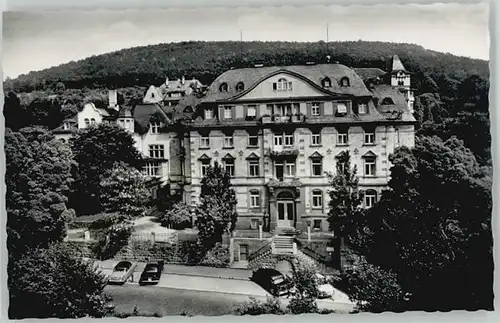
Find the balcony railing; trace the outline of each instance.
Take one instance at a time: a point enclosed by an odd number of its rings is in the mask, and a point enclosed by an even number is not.
[[[262,116],[261,121],[263,124],[274,123],[280,124],[285,123],[300,123],[305,122],[306,118],[305,114],[297,113],[296,114],[282,115],[279,114],[267,115]]]
[[[275,146],[272,148],[267,149],[266,154],[268,156],[272,158],[281,157],[285,157],[296,158],[299,154],[299,150],[292,146]]]

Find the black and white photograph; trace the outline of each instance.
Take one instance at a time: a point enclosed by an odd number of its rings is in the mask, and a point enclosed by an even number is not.
[[[185,316],[240,316],[313,314],[341,318],[359,313],[481,311],[494,311],[493,209],[493,167],[490,124],[490,2],[429,4],[243,6],[173,8],[3,11],[2,59],[5,180],[6,281],[9,319],[48,318],[112,318]]]

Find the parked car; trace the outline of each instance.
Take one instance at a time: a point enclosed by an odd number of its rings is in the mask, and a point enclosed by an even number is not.
[[[286,283],[284,275],[275,269],[261,268],[253,272],[251,280],[258,284],[274,296],[280,296],[289,294],[288,284]]]
[[[160,262],[151,262],[147,263],[140,277],[139,282],[140,285],[154,284],[158,284],[159,281],[163,270],[164,265],[162,261],[158,261]]]
[[[334,296],[335,290],[333,286],[331,284],[327,283],[326,278],[322,275],[318,273],[314,276],[316,276],[316,281],[318,293],[318,298],[330,298]]]
[[[133,263],[129,261],[121,261],[117,264],[116,264],[111,274],[108,282],[114,284],[124,284],[132,275],[136,266],[136,263]]]

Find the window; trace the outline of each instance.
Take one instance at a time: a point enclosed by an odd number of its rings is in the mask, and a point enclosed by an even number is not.
[[[154,123],[150,125],[152,135],[153,134],[157,134],[159,133],[160,125],[159,123]]]
[[[226,82],[223,82],[220,86],[219,88],[220,92],[227,92],[228,90],[228,86]]]
[[[193,112],[193,108],[191,106],[187,106],[184,110],[185,113],[192,113]]]
[[[236,86],[236,91],[240,92],[244,90],[244,83],[242,82],[238,82]]]
[[[320,114],[320,104],[318,103],[312,103],[311,108],[311,115],[314,116],[319,116]]]
[[[230,176],[234,176],[235,170],[235,164],[234,159],[226,159],[225,161],[224,159],[224,164],[225,172]]]
[[[260,195],[259,191],[255,190],[251,190],[253,191],[250,191],[250,207],[254,208],[259,207],[260,207]]]
[[[91,125],[95,125],[96,123],[95,119],[93,118],[91,118],[90,123]]]
[[[202,135],[200,139],[200,148],[209,148],[210,146],[210,138],[208,134],[206,135]]]
[[[161,176],[161,171],[160,162],[156,161],[148,161],[143,168],[143,174],[146,176],[152,177],[156,177]]]
[[[67,122],[66,121],[63,125],[63,129],[65,130],[69,130],[69,123]]]
[[[277,105],[277,113],[282,116],[288,116],[292,115],[292,106],[289,104],[279,104],[281,105]]]
[[[233,134],[225,134],[224,137],[224,148],[232,148],[234,144]]]
[[[367,105],[363,103],[359,103],[361,104],[358,104],[358,114],[366,114],[367,112]]]
[[[321,230],[322,228],[322,221],[319,219],[315,219],[313,223],[313,229]]]
[[[224,119],[232,119],[232,107],[230,106],[225,106],[224,109]]]
[[[248,245],[239,245],[239,261],[247,261],[248,259],[249,251]]]
[[[312,207],[315,208],[322,208],[323,206],[323,195],[322,191],[318,190],[313,190],[312,195]]]
[[[320,158],[315,158],[311,160],[312,168],[312,175],[315,176],[321,176],[322,174],[322,159]]]
[[[364,136],[364,144],[367,145],[374,145],[375,143],[375,132],[371,130],[369,131],[365,131]]]
[[[375,176],[376,172],[376,161],[374,157],[367,157],[364,162],[365,170],[365,176]]]
[[[368,208],[372,207],[376,202],[377,200],[377,192],[374,190],[367,190],[365,193],[365,197],[364,199],[365,203],[365,207]]]
[[[336,164],[337,174],[340,174],[345,173],[346,169],[346,164],[341,162],[342,161],[337,160]]]
[[[392,98],[387,97],[383,99],[381,103],[381,105],[394,105],[394,103],[392,99]]]
[[[256,117],[256,106],[248,106],[247,109],[247,117],[252,118]]]
[[[348,131],[346,130],[339,130],[337,136],[337,144],[340,145],[348,145]]]
[[[254,147],[254,146],[258,146],[258,135],[254,133],[250,133],[248,137],[248,145]]]
[[[202,161],[201,162],[201,175],[204,176],[206,175],[207,171],[207,170],[210,166],[210,160],[204,160]]]
[[[311,136],[311,144],[315,146],[317,146],[321,145],[321,133],[319,132],[313,132]]]
[[[291,134],[285,134],[284,137],[284,145],[287,146],[293,146],[294,142],[294,135],[293,133]]]
[[[259,160],[249,160],[249,176],[254,177],[259,177],[260,175],[260,173]]]
[[[292,89],[292,82],[288,82],[285,78],[280,78],[277,83],[273,83],[273,89],[279,91],[291,91]]]
[[[205,118],[206,120],[210,120],[213,119],[213,110],[210,108],[206,108],[205,111]]]
[[[125,128],[125,121],[122,119],[119,120],[119,125],[123,128]]]
[[[90,123],[88,118],[86,118],[84,119],[85,125],[85,127],[89,127],[89,125]]]
[[[340,82],[342,87],[349,87],[350,85],[350,83],[349,78],[345,77],[343,77]]]
[[[336,112],[338,114],[347,114],[347,107],[346,103],[340,102],[341,103],[337,103],[337,107]]]
[[[164,158],[164,145],[149,145],[149,157],[154,158]]]
[[[331,82],[330,78],[326,77],[325,77],[322,82],[323,87],[327,88],[331,87]]]
[[[295,176],[295,162],[289,161],[279,161],[275,162],[275,172],[276,178],[281,179],[285,177],[291,177]]]
[[[282,146],[283,144],[283,134],[274,134],[274,146]]]

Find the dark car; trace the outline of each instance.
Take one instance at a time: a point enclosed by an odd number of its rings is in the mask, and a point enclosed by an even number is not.
[[[289,289],[284,275],[278,271],[274,269],[264,268],[260,268],[253,272],[251,280],[258,284],[269,292],[274,296],[280,296],[289,294]]]
[[[159,281],[163,270],[163,264],[162,260],[157,262],[149,262],[145,267],[140,277],[139,284],[142,285],[154,284],[158,284]]]
[[[133,263],[129,261],[121,261],[117,264],[116,264],[111,274],[109,279],[109,283],[116,284],[124,284],[132,275],[136,266],[136,263]]]

